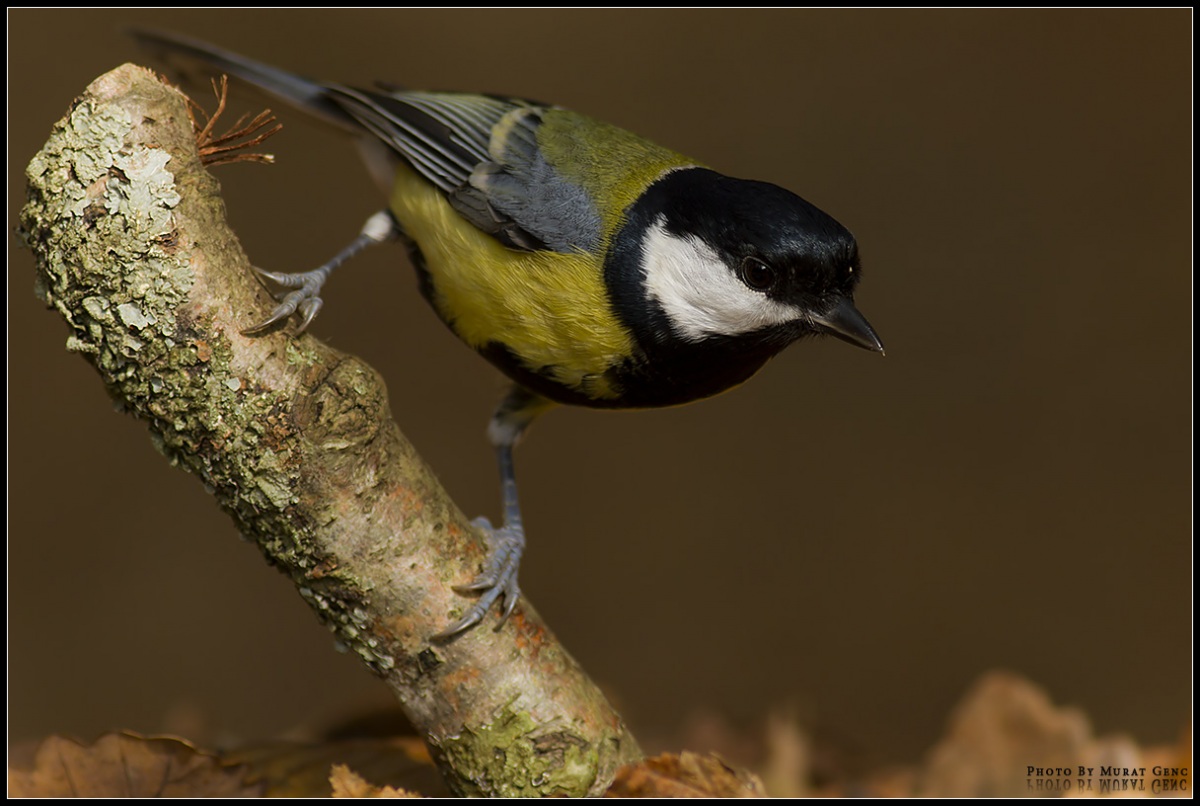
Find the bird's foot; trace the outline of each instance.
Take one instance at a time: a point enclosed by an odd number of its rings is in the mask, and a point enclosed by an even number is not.
[[[259,275],[292,291],[285,291],[275,295],[279,303],[267,320],[243,330],[245,335],[257,335],[271,328],[299,311],[302,320],[296,333],[301,333],[309,326],[324,304],[319,292],[331,273],[340,265],[369,246],[398,238],[401,232],[394,218],[388,211],[384,210],[370,216],[357,237],[331,259],[314,270],[298,273],[284,273],[270,272],[255,268]]]
[[[302,320],[296,333],[302,333],[311,323],[321,309],[323,302],[319,294],[333,267],[327,264],[309,272],[293,273],[269,272],[255,267],[255,271],[262,277],[272,281],[285,288],[295,290],[280,292],[274,296],[280,302],[267,319],[242,331],[246,335],[256,335],[264,332],[299,311]]]
[[[493,527],[487,518],[479,518],[472,522],[486,534],[489,545],[489,554],[481,574],[469,584],[454,587],[455,592],[462,594],[483,593],[462,619],[435,636],[434,640],[447,640],[464,633],[479,624],[497,601],[503,599],[500,619],[495,628],[499,630],[515,609],[520,593],[517,579],[520,561],[525,547],[523,529],[519,526]]]

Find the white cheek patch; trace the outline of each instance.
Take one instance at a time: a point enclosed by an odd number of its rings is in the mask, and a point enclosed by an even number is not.
[[[643,263],[647,296],[660,304],[676,334],[685,340],[695,342],[712,335],[736,336],[799,319],[802,315],[797,309],[752,290],[742,283],[711,247],[697,237],[680,237],[666,232],[665,218],[661,217],[647,230],[643,244]]]

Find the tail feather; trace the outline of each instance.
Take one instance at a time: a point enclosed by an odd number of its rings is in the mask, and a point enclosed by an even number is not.
[[[168,32],[142,28],[133,28],[128,32],[144,49],[175,67],[179,64],[170,57],[181,56],[186,60],[200,63],[208,74],[224,73],[253,85],[286,103],[341,127],[356,130],[360,128],[343,109],[329,99],[329,89],[326,85],[191,38]]]

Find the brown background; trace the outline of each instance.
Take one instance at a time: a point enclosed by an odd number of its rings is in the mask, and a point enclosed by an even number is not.
[[[857,300],[888,345],[886,360],[831,340],[797,346],[737,392],[693,407],[628,415],[560,410],[542,421],[518,456],[531,547],[521,575],[525,592],[644,736],[669,735],[702,709],[748,725],[781,703],[878,760],[916,758],[939,732],[949,707],[984,669],[1011,667],[1090,714],[1101,731],[1127,731],[1145,742],[1172,738],[1190,712],[1190,11],[676,11],[10,11],[10,225],[23,196],[22,170],[74,96],[100,73],[140,56],[119,29],[134,22],[183,31],[305,73],[359,83],[382,77],[417,87],[494,90],[554,101],[631,128],[732,174],[782,183],[834,214],[859,236],[867,269]],[[244,544],[194,479],[166,467],[139,424],[115,413],[86,363],[64,351],[65,326],[33,299],[30,255],[10,250],[9,729],[15,740],[57,731],[84,736],[115,727],[258,739],[334,719],[385,697],[378,683],[333,643],[285,581]],[[502,386],[500,376],[449,336],[420,301],[401,250],[386,247],[358,260],[333,280],[316,334],[376,365],[389,381],[395,415],[467,513],[496,514],[498,489],[482,429]],[[381,202],[346,141],[286,114],[277,167],[219,168],[232,222],[255,263],[279,270],[308,269],[338,249]]]

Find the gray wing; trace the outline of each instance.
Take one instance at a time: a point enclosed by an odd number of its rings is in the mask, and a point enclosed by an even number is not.
[[[511,248],[525,250],[594,251],[599,247],[601,223],[596,207],[582,188],[566,180],[548,163],[537,144],[537,130],[550,107],[527,101],[480,95],[397,91],[382,93],[326,84],[327,97],[366,130],[384,142],[423,177],[444,193],[452,206],[469,222]]]

